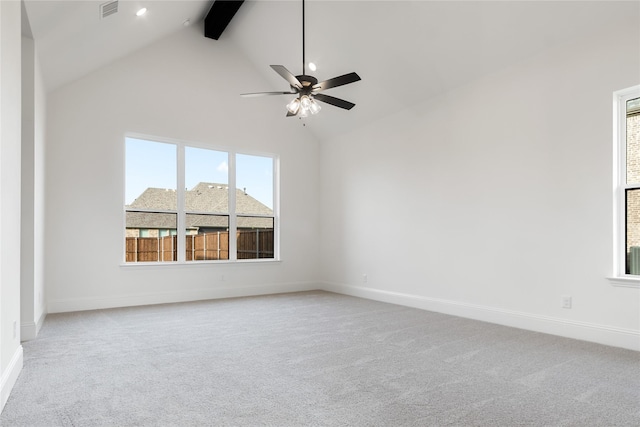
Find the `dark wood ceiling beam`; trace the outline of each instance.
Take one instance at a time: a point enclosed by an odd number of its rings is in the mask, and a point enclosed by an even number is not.
[[[213,3],[205,19],[205,37],[218,40],[222,33],[225,29],[244,1],[245,0],[216,0]]]

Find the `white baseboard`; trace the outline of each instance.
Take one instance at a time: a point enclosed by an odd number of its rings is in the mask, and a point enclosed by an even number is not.
[[[6,369],[2,374],[0,382],[0,412],[4,407],[19,375],[23,366],[23,349],[21,345],[19,345],[9,363]]]
[[[533,314],[453,301],[380,290],[363,287],[332,283],[323,283],[321,289],[332,292],[385,302],[463,317],[513,327],[607,345],[640,351],[640,330],[627,329]]]
[[[20,327],[20,338],[21,342],[28,341],[35,339],[37,334],[37,326],[35,322],[30,322],[21,322]]]
[[[207,289],[128,295],[50,300],[47,306],[48,313],[59,313],[124,307],[183,302],[227,298],[253,296],[304,291],[317,290],[319,285],[315,282],[295,282],[289,283],[270,284],[249,286],[237,286],[219,287]]]
[[[22,342],[31,340],[35,339],[41,328],[43,324],[46,317],[46,312],[43,312],[37,322],[21,322],[20,328],[21,332],[20,338]]]
[[[342,294],[396,304],[523,329],[640,351],[640,331],[546,316],[454,301],[427,297],[335,283],[297,282],[249,286],[235,286],[187,291],[85,298],[50,300],[48,304],[48,313],[56,313],[180,302],[274,294],[290,292],[310,291],[319,289]]]
[[[40,316],[36,324],[36,337],[43,325],[47,315],[47,311],[43,311]]]

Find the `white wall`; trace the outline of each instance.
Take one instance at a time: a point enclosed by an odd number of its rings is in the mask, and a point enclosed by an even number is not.
[[[605,278],[612,274],[612,92],[640,83],[640,43],[637,27],[629,27],[612,34],[595,34],[593,38],[557,48],[369,126],[321,144],[321,236],[332,236],[322,241],[322,279],[327,289],[510,325],[640,350],[640,290],[613,286]],[[573,309],[561,309],[561,295],[573,297]]]
[[[22,35],[22,137],[21,182],[21,312],[21,337],[23,341],[35,338],[44,318],[44,193],[44,148],[46,95],[44,89],[42,74],[37,56],[37,51],[33,38]]]
[[[22,82],[21,129],[22,144],[21,149],[21,250],[20,258],[21,270],[21,333],[22,339],[32,339],[35,335],[34,308],[35,291],[34,286],[34,229],[33,225],[34,221],[34,153],[35,129],[34,125],[35,55],[35,44],[32,38],[23,35],[21,43],[21,78]]]
[[[239,93],[254,90],[264,82],[230,45],[203,37],[201,29],[194,25],[83,78],[47,95],[46,204],[46,250],[45,265],[48,311],[53,312],[309,289],[317,287],[319,213],[318,200],[318,146],[297,120],[286,119],[282,100],[240,98]],[[281,159],[281,262],[176,266],[123,267],[124,136],[126,132],[232,148],[250,152],[276,153]]]
[[[37,46],[36,44],[34,71],[34,155],[33,159],[34,167],[34,192],[33,196],[34,200],[33,206],[34,212],[33,224],[34,232],[34,268],[33,276],[34,286],[34,320],[37,334],[44,320],[46,313],[46,298],[44,270],[45,266],[45,197],[46,191],[45,187],[46,169],[45,159],[46,145],[46,95],[44,79],[41,66],[37,54]]]
[[[21,6],[19,1],[0,1],[0,8],[0,409],[3,407],[22,367],[22,348],[20,344],[20,211],[21,105]]]

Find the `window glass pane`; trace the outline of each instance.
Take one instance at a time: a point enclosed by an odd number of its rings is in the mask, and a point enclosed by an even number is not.
[[[176,188],[176,146],[172,144],[161,143],[131,138],[126,138],[126,152],[125,203],[128,208],[158,210],[176,210],[177,203]]]
[[[627,254],[626,273],[629,274],[640,275],[640,189],[626,190],[626,250]]]
[[[225,260],[229,259],[229,235],[228,230],[230,217],[223,215],[186,214],[186,261],[214,260]]]
[[[274,218],[245,217],[239,216],[237,219],[237,259],[274,258]]]
[[[125,262],[157,262],[176,261],[176,241],[165,230],[177,229],[177,217],[176,213],[143,212],[138,210],[152,210],[175,211],[177,206],[176,181],[176,145],[131,138],[125,138],[126,167],[125,172],[126,243]]]
[[[627,177],[626,175],[627,184],[635,184],[640,183],[640,98],[636,98],[628,101],[627,106],[626,135],[627,135],[626,148],[626,167]]]
[[[243,214],[273,215],[273,168],[274,160],[270,157],[237,154],[236,159],[236,182],[237,186],[236,197],[236,212]]]
[[[138,212],[126,211],[126,247],[125,262],[164,262],[177,260],[177,242],[175,236],[167,235],[167,229],[177,229],[177,215],[168,213]]]
[[[185,184],[187,190],[185,196],[185,211],[190,212],[211,212],[228,213],[228,156],[226,152],[190,147],[185,147]]]

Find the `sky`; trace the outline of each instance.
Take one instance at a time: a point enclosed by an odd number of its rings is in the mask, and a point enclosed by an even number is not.
[[[177,145],[131,138],[126,138],[126,175],[125,204],[130,204],[148,187],[176,189],[177,177]],[[247,193],[273,210],[273,159],[269,157],[236,154],[236,186],[241,189],[246,188]],[[186,188],[191,189],[200,182],[208,182],[224,184],[228,184],[229,166],[229,154],[225,152],[185,146],[185,182]]]

